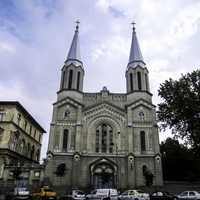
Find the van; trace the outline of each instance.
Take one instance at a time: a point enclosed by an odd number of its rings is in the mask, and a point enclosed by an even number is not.
[[[118,198],[118,194],[117,189],[96,189],[92,191],[91,192],[90,194],[86,195],[86,200],[90,200],[94,199],[101,200],[117,200]]]

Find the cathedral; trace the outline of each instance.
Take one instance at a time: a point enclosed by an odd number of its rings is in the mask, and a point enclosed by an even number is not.
[[[135,26],[133,25],[132,39],[129,58],[127,66],[124,70],[126,81],[126,93],[112,93],[104,86],[101,91],[95,93],[83,92],[84,74],[85,67],[80,57],[79,30],[79,25],[77,24],[69,52],[61,71],[60,89],[57,93],[57,100],[53,105],[53,114],[50,129],[49,142],[47,156],[48,160],[45,175],[54,186],[62,186],[66,188],[78,188],[82,189],[93,188],[115,188],[120,189],[133,188],[152,184],[160,187],[163,183],[161,157],[159,147],[159,138],[155,107],[152,103],[152,94],[150,91],[148,71],[146,64],[143,59],[136,33]]]

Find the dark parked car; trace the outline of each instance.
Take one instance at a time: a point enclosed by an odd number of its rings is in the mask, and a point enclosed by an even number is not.
[[[155,191],[157,192],[153,192],[150,196],[150,200],[178,200],[177,196],[174,195],[169,193],[170,192],[162,191]]]

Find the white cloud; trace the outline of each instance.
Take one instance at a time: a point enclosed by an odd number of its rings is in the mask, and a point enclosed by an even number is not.
[[[81,54],[85,69],[84,90],[98,92],[105,84],[111,92],[125,92],[125,71],[128,60],[131,41],[131,22],[136,20],[136,29],[139,41],[144,58],[150,73],[151,89],[154,95],[153,99],[155,104],[161,100],[157,97],[157,91],[159,84],[170,77],[175,78],[179,77],[181,73],[188,72],[196,68],[200,61],[198,54],[200,51],[199,25],[200,11],[199,13],[200,5],[199,1],[175,0],[176,1],[167,0],[164,2],[160,0],[104,0],[92,1],[88,0],[82,1],[73,0],[65,1],[58,1],[51,5],[36,4],[35,1],[27,1],[17,1],[19,13],[24,17],[17,21],[17,18],[1,16],[0,24],[4,24],[0,27],[0,58],[1,62],[0,71],[0,99],[5,100],[18,100],[39,120],[46,130],[49,130],[50,123],[52,112],[52,104],[56,98],[56,92],[59,86],[61,68],[65,60],[73,35],[75,26],[74,21],[81,19],[80,32]],[[43,148],[43,157],[47,146],[47,141],[45,138]]]
[[[16,51],[15,46],[14,48],[11,44],[3,42],[0,42],[0,53],[5,53],[3,52],[8,53],[15,53]]]

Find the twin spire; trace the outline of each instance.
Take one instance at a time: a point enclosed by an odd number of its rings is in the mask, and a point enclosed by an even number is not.
[[[67,65],[72,63],[76,65],[74,66],[81,66],[83,65],[81,60],[80,51],[79,36],[78,38],[79,28],[79,21],[76,21],[76,27],[74,35],[69,52],[67,58],[67,59],[65,62]],[[131,47],[130,51],[129,60],[127,67],[128,68],[132,67],[136,67],[139,63],[142,67],[143,66],[145,65],[139,45],[136,34],[135,27],[135,23],[132,23],[133,26],[132,39]]]
[[[138,40],[136,34],[135,28],[135,24],[133,21],[132,26],[133,24],[132,40],[130,52],[128,66],[127,64],[127,68],[132,67],[134,67],[138,65],[139,64],[143,66],[145,65],[145,62],[144,62],[142,54],[140,49]]]
[[[80,47],[78,34],[79,32],[79,23],[81,22],[77,21],[76,22],[76,27],[73,39],[71,45],[70,49],[68,53],[67,60],[65,62],[67,65],[72,63],[76,65],[74,66],[82,66],[81,58],[80,53]]]

